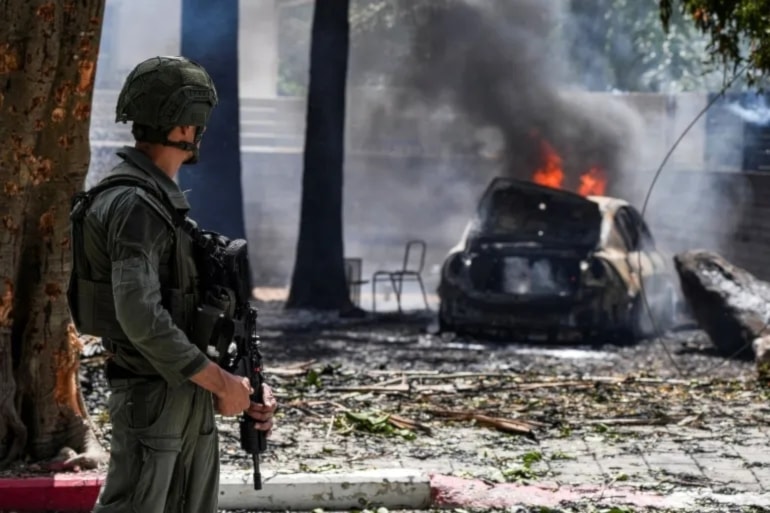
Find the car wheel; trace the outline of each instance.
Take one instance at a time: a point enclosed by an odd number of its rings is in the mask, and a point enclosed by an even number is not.
[[[448,308],[446,307],[445,302],[442,301],[439,308],[438,318],[439,328],[439,333],[451,332],[455,332],[455,327],[450,318],[447,312]]]
[[[637,296],[626,306],[627,310],[625,315],[619,313],[611,318],[612,320],[607,319],[599,333],[600,340],[612,344],[620,346],[627,346],[632,345],[645,338],[643,327],[640,324],[641,316],[640,312],[644,309],[641,297]]]

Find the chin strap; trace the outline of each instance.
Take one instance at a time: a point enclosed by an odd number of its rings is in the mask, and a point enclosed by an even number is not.
[[[166,139],[166,140],[161,143],[166,146],[176,147],[184,151],[192,152],[192,156],[183,162],[183,164],[194,164],[198,162],[199,158],[199,149],[197,144],[184,141],[170,141]]]
[[[167,137],[172,128],[151,127],[135,124],[132,128],[132,133],[137,141],[157,144],[161,144],[165,146],[174,147],[192,153],[192,156],[185,161],[184,164],[194,164],[198,162],[199,158],[199,145],[205,130],[204,127],[196,126],[196,134],[193,142],[181,141],[170,141]]]

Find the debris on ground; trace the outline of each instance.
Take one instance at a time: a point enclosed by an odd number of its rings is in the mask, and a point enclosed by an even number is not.
[[[745,270],[733,265],[718,254],[712,252],[697,250],[677,254],[674,259],[684,295],[698,324],[707,334],[722,354],[729,357],[751,356],[755,340],[770,335],[770,284],[758,279]]]
[[[746,430],[768,425],[770,389],[756,379],[752,362],[721,357],[702,331],[680,332],[630,345],[558,346],[480,340],[427,332],[431,319],[424,314],[334,322],[307,314],[308,324],[297,322],[275,304],[261,305],[262,341],[266,376],[281,403],[267,453],[263,456],[264,468],[280,473],[303,472],[336,472],[352,466],[365,468],[367,462],[406,461],[452,465],[453,475],[500,483],[583,480],[567,469],[585,467],[586,444],[600,445],[606,453],[644,460],[643,455],[675,446],[690,452],[713,450],[714,443],[744,444],[754,436]],[[109,446],[110,428],[102,356],[83,358],[82,373],[86,403],[104,444]],[[610,486],[615,478],[629,486],[656,486],[663,490],[689,489],[707,484],[667,474],[619,475],[610,468],[594,477],[601,486]],[[240,449],[237,421],[219,417],[222,465],[242,467],[251,464]],[[728,485],[711,482],[707,485],[729,491]]]

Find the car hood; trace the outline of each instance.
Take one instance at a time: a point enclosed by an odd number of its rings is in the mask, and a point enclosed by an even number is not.
[[[495,244],[568,248],[587,251],[595,249],[599,243],[601,234],[602,216],[599,205],[593,201],[577,194],[520,180],[497,178],[491,183],[478,203],[477,218],[468,234],[468,242],[470,246],[491,242]]]

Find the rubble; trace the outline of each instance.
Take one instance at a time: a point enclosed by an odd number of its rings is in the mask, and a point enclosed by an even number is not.
[[[770,359],[764,338],[770,335],[769,327],[770,315],[770,284],[759,280],[747,271],[733,265],[716,253],[700,250],[696,250],[677,254],[674,259],[680,278],[683,293],[698,324],[708,335],[721,354],[732,357],[750,357],[756,345],[763,360]]]

